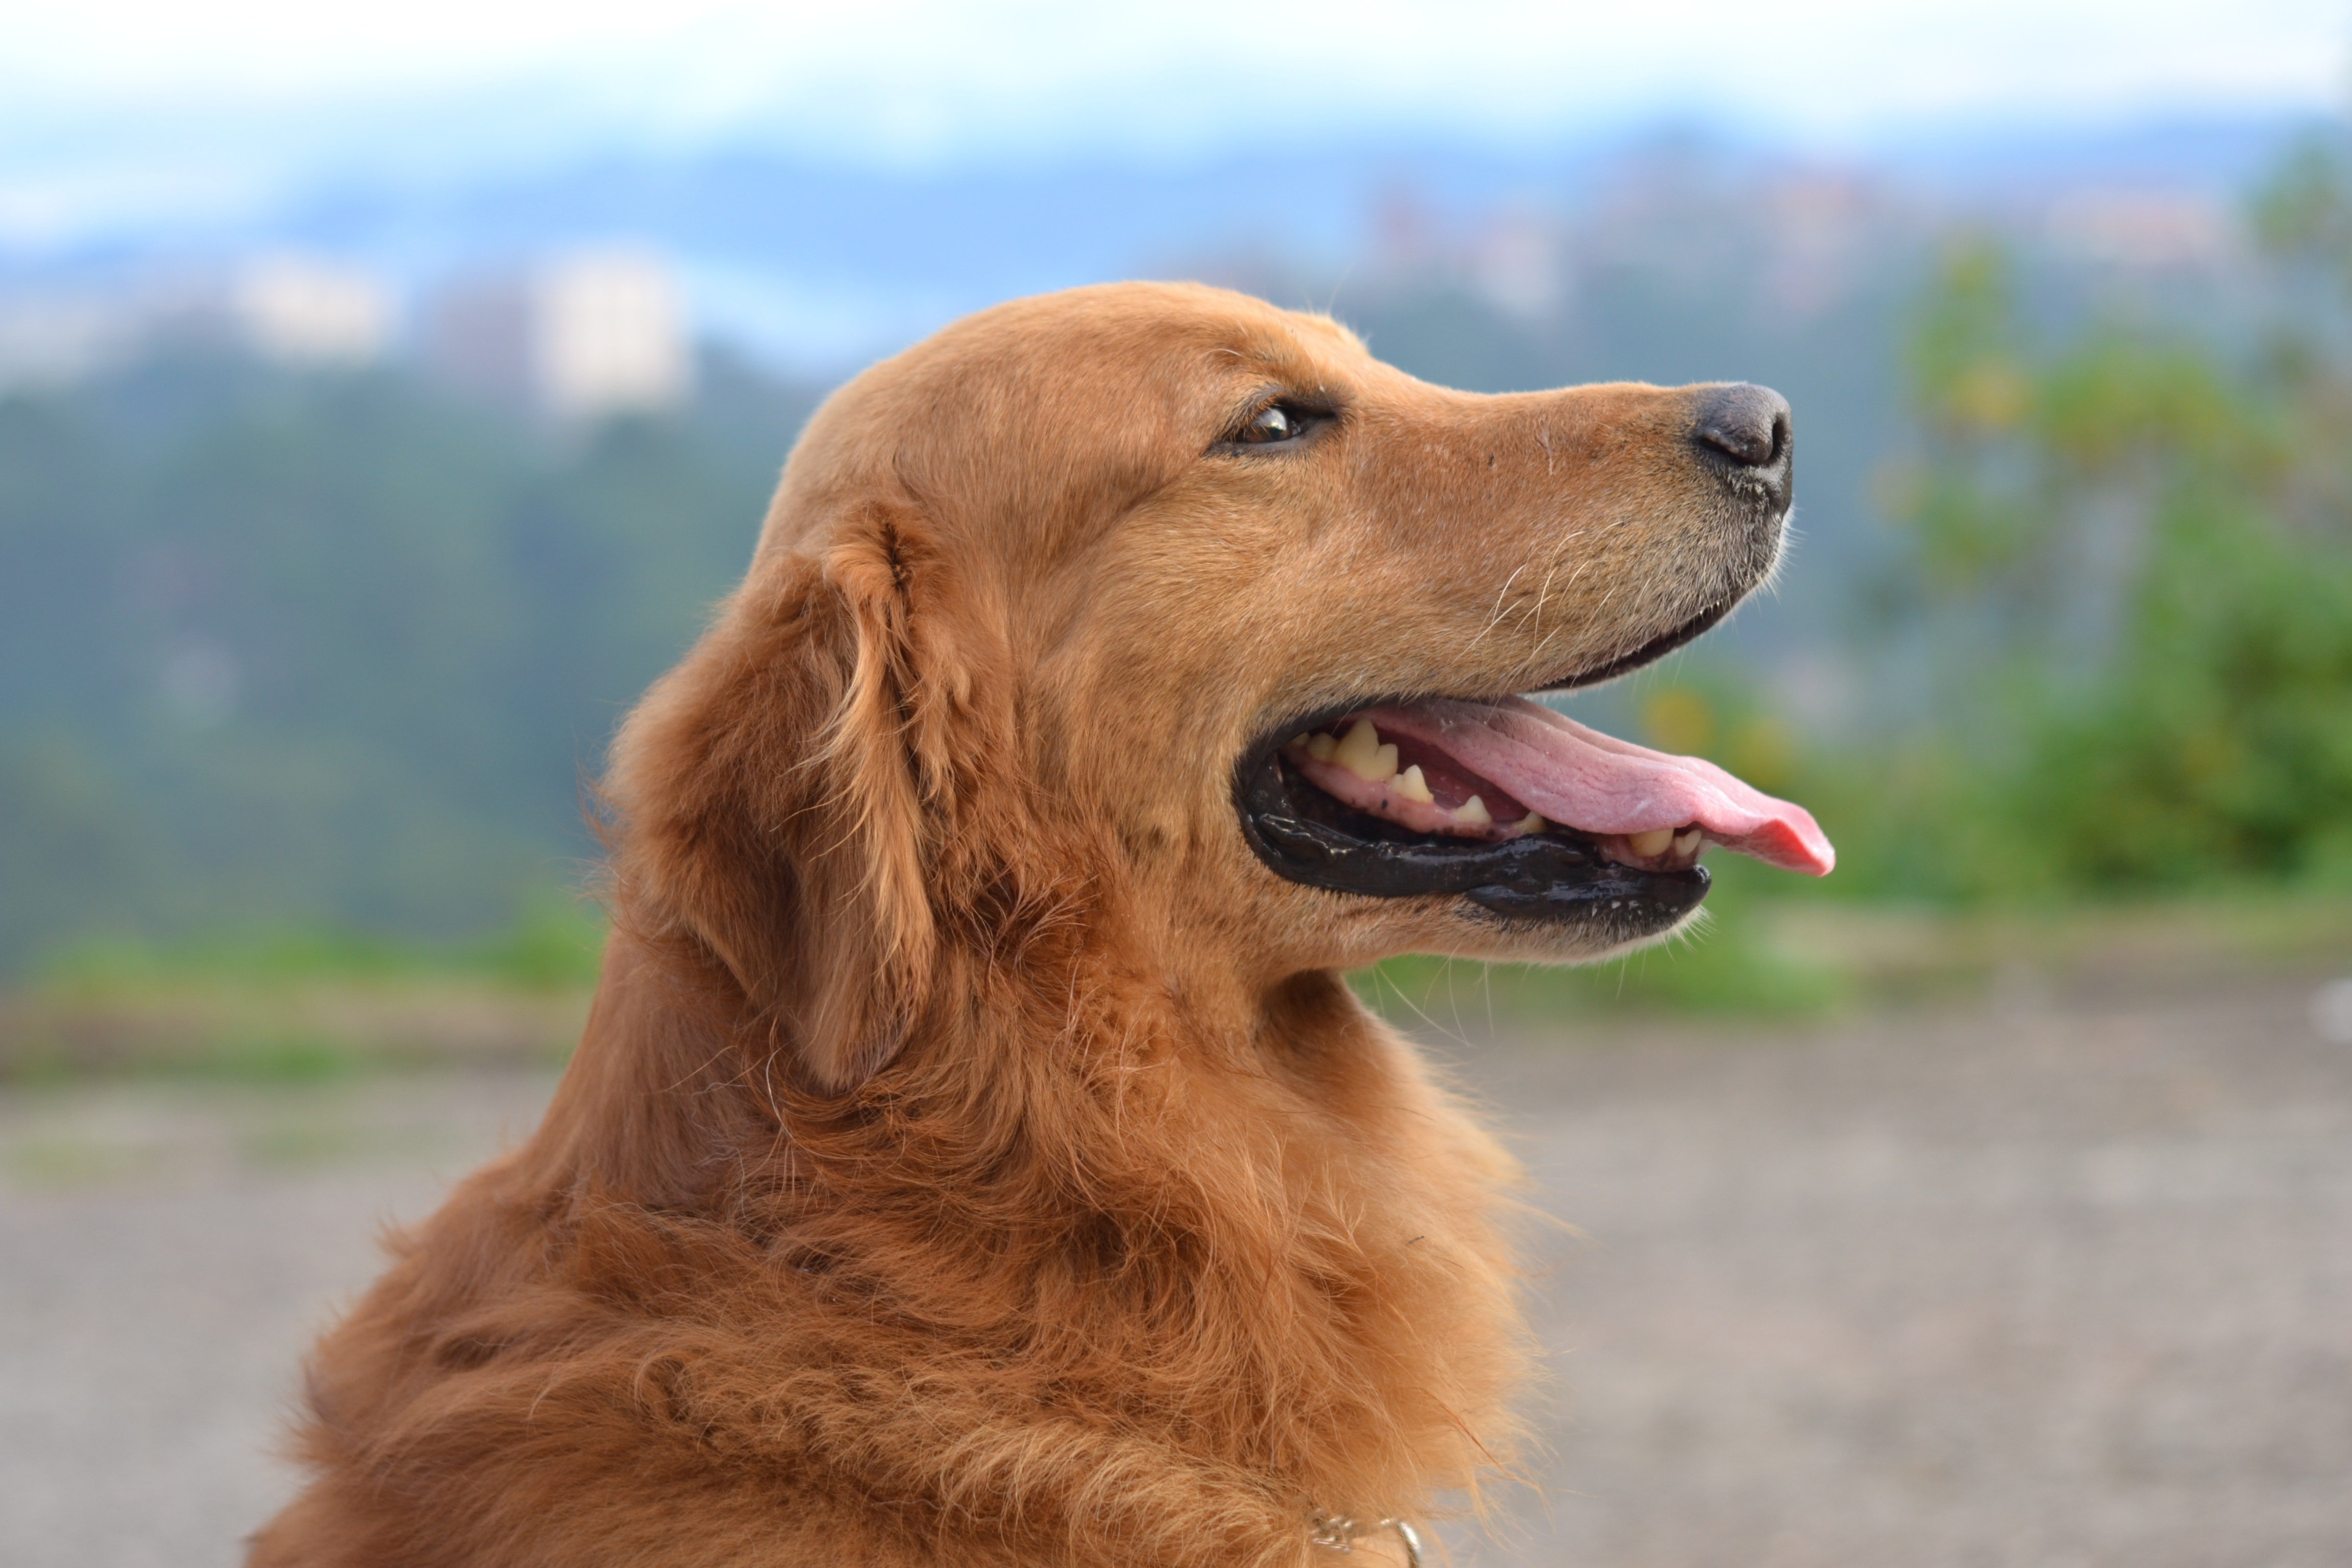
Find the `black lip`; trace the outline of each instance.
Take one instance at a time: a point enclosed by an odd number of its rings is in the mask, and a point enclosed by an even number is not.
[[[1245,838],[1263,863],[1286,879],[1336,892],[1374,897],[1457,896],[1499,918],[1588,923],[1607,929],[1615,940],[1630,940],[1661,931],[1682,919],[1705,898],[1712,880],[1703,866],[1673,872],[1648,872],[1608,860],[1590,837],[1559,828],[1497,842],[1413,834],[1348,808],[1285,765],[1278,735],[1254,747],[1236,774],[1236,806]]]
[[[1344,805],[1285,765],[1280,750],[1287,739],[1365,710],[1421,700],[1423,695],[1359,700],[1290,719],[1267,730],[1246,752],[1234,771],[1235,805],[1245,839],[1263,863],[1286,879],[1331,891],[1372,897],[1458,896],[1497,918],[1581,922],[1600,928],[1612,940],[1633,940],[1668,929],[1704,900],[1712,880],[1704,866],[1671,872],[1647,871],[1606,859],[1591,837],[1555,825],[1539,833],[1497,842],[1415,834]],[[1634,649],[1530,689],[1559,692],[1598,684],[1657,659],[1718,625],[1739,600],[1736,595]]]

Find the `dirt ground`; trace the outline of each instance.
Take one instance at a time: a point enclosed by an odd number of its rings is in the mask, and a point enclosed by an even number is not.
[[[1648,1568],[2337,1568],[2352,1560],[2352,1047],[2322,1043],[2306,1020],[2307,982],[2068,1001],[2021,994],[1960,1009],[1779,1033],[1618,1026],[1476,1047],[1436,1042],[1517,1136],[1554,1225],[1530,1233],[1533,1303],[1553,1375],[1534,1395],[1544,1441],[1487,1527],[1444,1530],[1456,1563]],[[0,1559],[15,1567],[221,1563],[292,1484],[267,1452],[304,1341],[372,1270],[374,1227],[424,1211],[446,1180],[531,1120],[550,1084],[541,1074],[445,1071],[301,1088],[139,1083],[0,1091]]]

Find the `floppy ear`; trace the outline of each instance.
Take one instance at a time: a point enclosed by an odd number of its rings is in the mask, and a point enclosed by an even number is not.
[[[785,553],[761,561],[698,647],[650,692],[616,739],[608,792],[619,815],[618,898],[624,916],[659,928],[644,933],[699,947],[741,991],[752,1017],[812,1086],[834,1093],[856,1087],[897,1053],[929,997],[939,941],[933,876],[956,796],[952,729],[970,695],[969,678],[946,646],[947,630],[918,616],[916,599],[938,587],[939,559],[918,517],[878,503],[848,517],[822,557]]]

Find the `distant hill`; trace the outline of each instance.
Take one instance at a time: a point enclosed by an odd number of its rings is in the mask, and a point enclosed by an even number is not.
[[[824,380],[789,383],[714,358],[695,403],[676,414],[560,434],[489,412],[393,367],[316,375],[189,356],[151,361],[81,386],[0,394],[0,970],[81,938],[293,921],[452,937],[502,924],[591,852],[578,798],[620,713],[692,637],[709,605],[740,574],[778,466]],[[1735,660],[1747,685],[1803,723],[1834,729],[1901,695],[1885,668],[1855,668],[1850,635],[1901,548],[1874,499],[1914,442],[1904,357],[1920,287],[1954,226],[1971,217],[2009,236],[2031,311],[2042,321],[2141,315],[2171,331],[2250,335],[2233,204],[2288,127],[2253,122],[1897,151],[1875,172],[1791,163],[1767,151],[1688,137],[1522,159],[1449,150],[1291,155],[1185,169],[1093,168],[888,176],[815,169],[755,152],[583,165],[493,184],[322,195],[240,231],[236,244],[306,246],[370,260],[420,283],[466,260],[636,233],[677,256],[714,330],[845,370],[953,315],[1008,295],[1128,273],[1197,275],[1340,315],[1384,358],[1432,381],[1491,392],[1600,380],[1757,380],[1795,405],[1799,546],[1780,588],[1685,660]]]
[[[345,176],[207,224],[117,227],[103,243],[37,259],[39,271],[124,266],[142,256],[234,253],[280,246],[316,249],[373,266],[412,289],[488,261],[625,237],[670,253],[685,270],[706,331],[778,362],[830,376],[906,343],[945,321],[1000,299],[1115,277],[1195,275],[1243,258],[1270,260],[1338,295],[1395,262],[1402,213],[1448,235],[1472,235],[1500,215],[1533,214],[1581,231],[1619,222],[1610,205],[1629,185],[1670,171],[1728,192],[1792,176],[1854,181],[1939,221],[1992,213],[2009,219],[2069,191],[2132,189],[2220,202],[2242,188],[2308,116],[2251,113],[2088,125],[1959,126],[1908,133],[1835,153],[1804,153],[1729,128],[1683,125],[1516,148],[1466,141],[1298,142],[1200,159],[1150,162],[1130,152],[1023,162],[1003,157],[914,171],[819,161],[751,141],[679,151],[583,154],[502,174],[392,180]],[[0,254],[0,283],[37,260]]]
[[[447,938],[505,925],[531,897],[574,877],[589,852],[580,795],[620,713],[683,648],[746,563],[778,465],[814,398],[719,368],[699,404],[677,418],[620,422],[567,438],[508,422],[395,374],[295,377],[224,361],[156,363],[69,395],[0,396],[0,969],[86,937],[171,934],[299,922]]]

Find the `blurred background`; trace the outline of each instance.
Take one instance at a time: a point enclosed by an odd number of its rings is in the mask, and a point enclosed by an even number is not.
[[[366,16],[256,0],[0,5],[0,1551],[11,1563],[218,1563],[292,1484],[268,1452],[302,1342],[373,1271],[372,1234],[533,1120],[583,1014],[601,928],[581,795],[617,719],[741,571],[783,453],[828,387],[963,312],[1011,296],[1116,277],[1201,278],[1335,314],[1416,375],[1484,392],[1608,379],[1763,381],[1796,406],[1799,542],[1780,587],[1701,646],[1575,707],[1614,731],[1714,759],[1815,809],[1842,852],[1824,884],[1724,866],[1709,928],[1674,947],[1567,975],[1401,960],[1358,981],[1503,1110],[1565,1231],[1540,1233],[1532,1300],[1555,1358],[1540,1451],[1454,1551],[1473,1563],[2336,1564],[2352,1559],[2352,13],[2335,4],[2007,0],[1960,7],[1365,4],[1337,13],[1024,5],[413,4]]]

